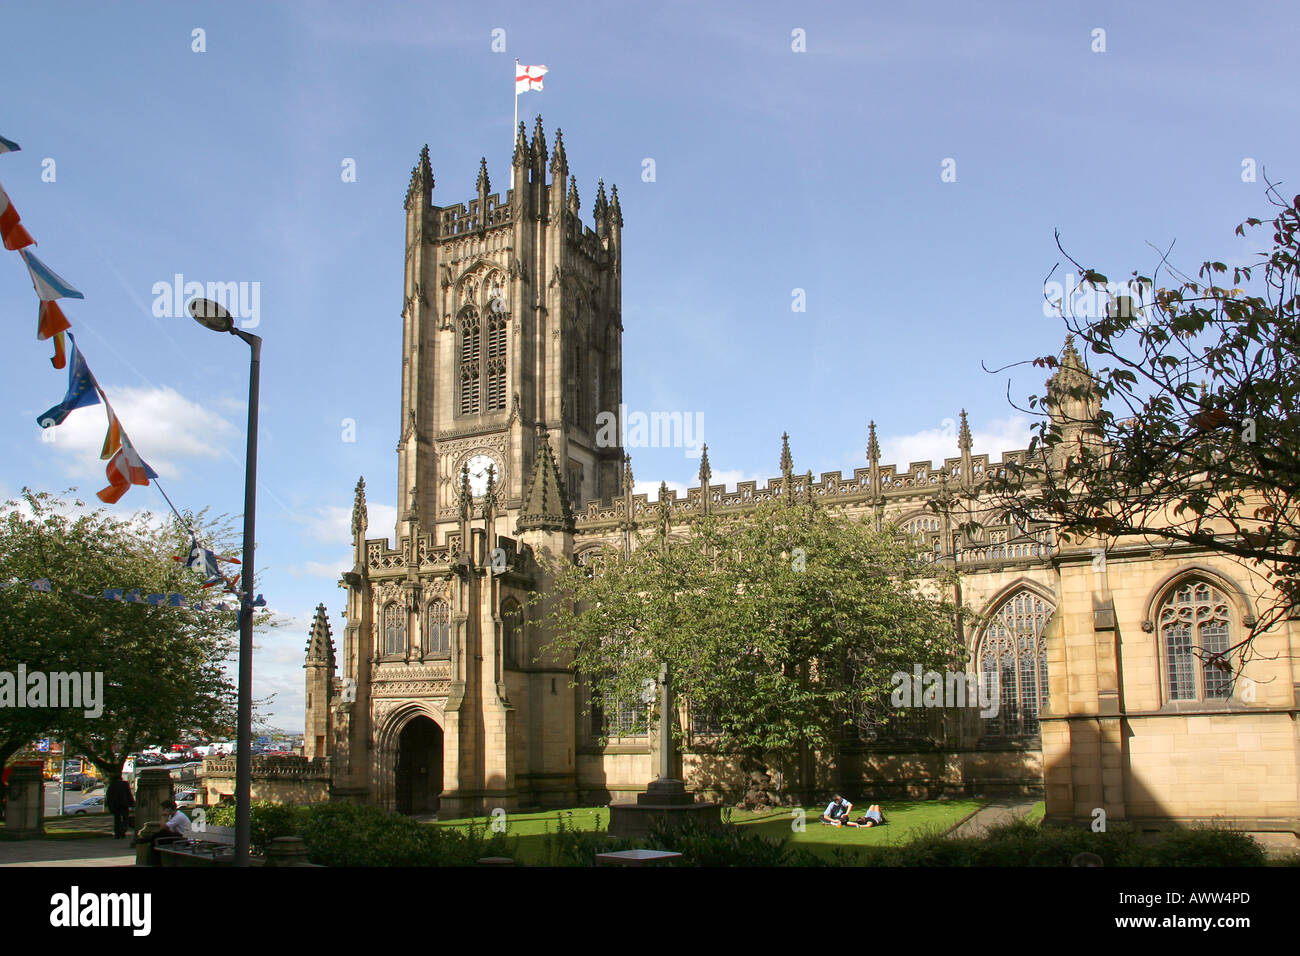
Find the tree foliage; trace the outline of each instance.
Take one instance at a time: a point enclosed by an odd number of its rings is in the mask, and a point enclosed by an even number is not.
[[[666,534],[666,526],[640,536],[630,554],[608,549],[585,566],[555,561],[552,616],[556,657],[570,657],[577,671],[593,684],[607,711],[613,701],[635,701],[655,681],[661,663],[670,665],[674,691],[720,731],[719,745],[757,755],[836,745],[851,726],[882,725],[890,719],[891,675],[921,665],[926,671],[964,662],[966,654],[955,634],[955,607],[947,601],[943,573],[889,533],[877,533],[865,523],[807,504],[764,503],[748,514],[703,517],[682,535]]]
[[[190,533],[175,519],[161,525],[153,514],[116,519],[102,510],[87,512],[83,503],[25,489],[20,501],[8,501],[0,515],[0,582],[48,580],[52,590],[46,594],[23,585],[0,589],[0,671],[16,672],[19,663],[29,671],[103,673],[103,713],[89,718],[81,708],[0,708],[0,756],[6,757],[38,736],[58,736],[68,742],[69,752],[82,752],[107,776],[118,773],[126,756],[150,742],[168,743],[187,733],[217,733],[233,725],[234,690],[222,666],[233,650],[236,612],[157,606],[86,598],[112,588],[139,589],[142,594],[181,592],[192,601],[215,599],[213,592],[201,590],[201,576],[171,557],[190,553]]]
[[[1271,219],[1249,219],[1236,229],[1238,237],[1264,230],[1272,245],[1247,266],[1207,260],[1193,278],[1170,266],[1166,254],[1150,276],[1133,273],[1127,287],[1137,294],[1112,294],[1104,315],[1076,316],[1068,300],[1059,305],[1069,333],[1080,341],[1093,368],[1058,378],[1059,395],[1030,398],[1029,406],[1041,415],[1028,462],[1011,465],[989,482],[989,490],[1017,517],[1048,522],[1069,538],[1091,537],[1106,544],[1127,535],[1153,536],[1244,559],[1273,584],[1275,598],[1234,652],[1300,605],[1300,385],[1300,297],[1300,195],[1288,204],[1270,184],[1269,196],[1277,211]],[[1108,287],[1107,276],[1072,261],[1091,288]],[[1033,365],[1056,369],[1062,364],[1054,355],[1033,360]]]

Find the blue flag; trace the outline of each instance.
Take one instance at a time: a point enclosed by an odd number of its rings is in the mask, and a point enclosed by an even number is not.
[[[37,422],[44,428],[61,424],[74,409],[98,404],[100,400],[94,378],[76,346],[74,337],[69,333],[71,360],[69,364],[69,385],[64,400],[38,417]]]

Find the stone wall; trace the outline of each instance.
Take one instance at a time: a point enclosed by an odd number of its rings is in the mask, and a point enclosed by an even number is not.
[[[329,757],[308,760],[303,757],[254,757],[252,761],[251,792],[252,799],[294,804],[323,803],[329,799],[331,770],[331,762]],[[200,786],[200,794],[204,804],[213,805],[225,798],[234,799],[237,763],[233,757],[207,758],[203,764]]]

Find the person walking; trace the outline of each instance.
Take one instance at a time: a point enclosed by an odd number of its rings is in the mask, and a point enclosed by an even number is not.
[[[128,826],[128,821],[135,801],[128,782],[124,781],[119,772],[110,783],[107,789],[105,801],[106,807],[113,816],[114,839],[121,839],[125,837]]]

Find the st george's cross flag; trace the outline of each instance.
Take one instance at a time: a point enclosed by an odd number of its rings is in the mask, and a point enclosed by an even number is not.
[[[542,65],[527,65],[517,64],[516,73],[516,95],[525,92],[543,90],[543,82],[542,78],[548,71],[547,67]]]
[[[71,358],[67,393],[62,401],[39,416],[37,420],[43,429],[62,424],[73,410],[99,403],[98,386],[84,359],[76,346],[74,338],[69,334]]]
[[[0,185],[0,234],[3,238],[3,244],[6,249],[13,250],[19,250],[27,246],[35,244],[35,241],[21,224],[21,218],[14,207],[2,185]]]

